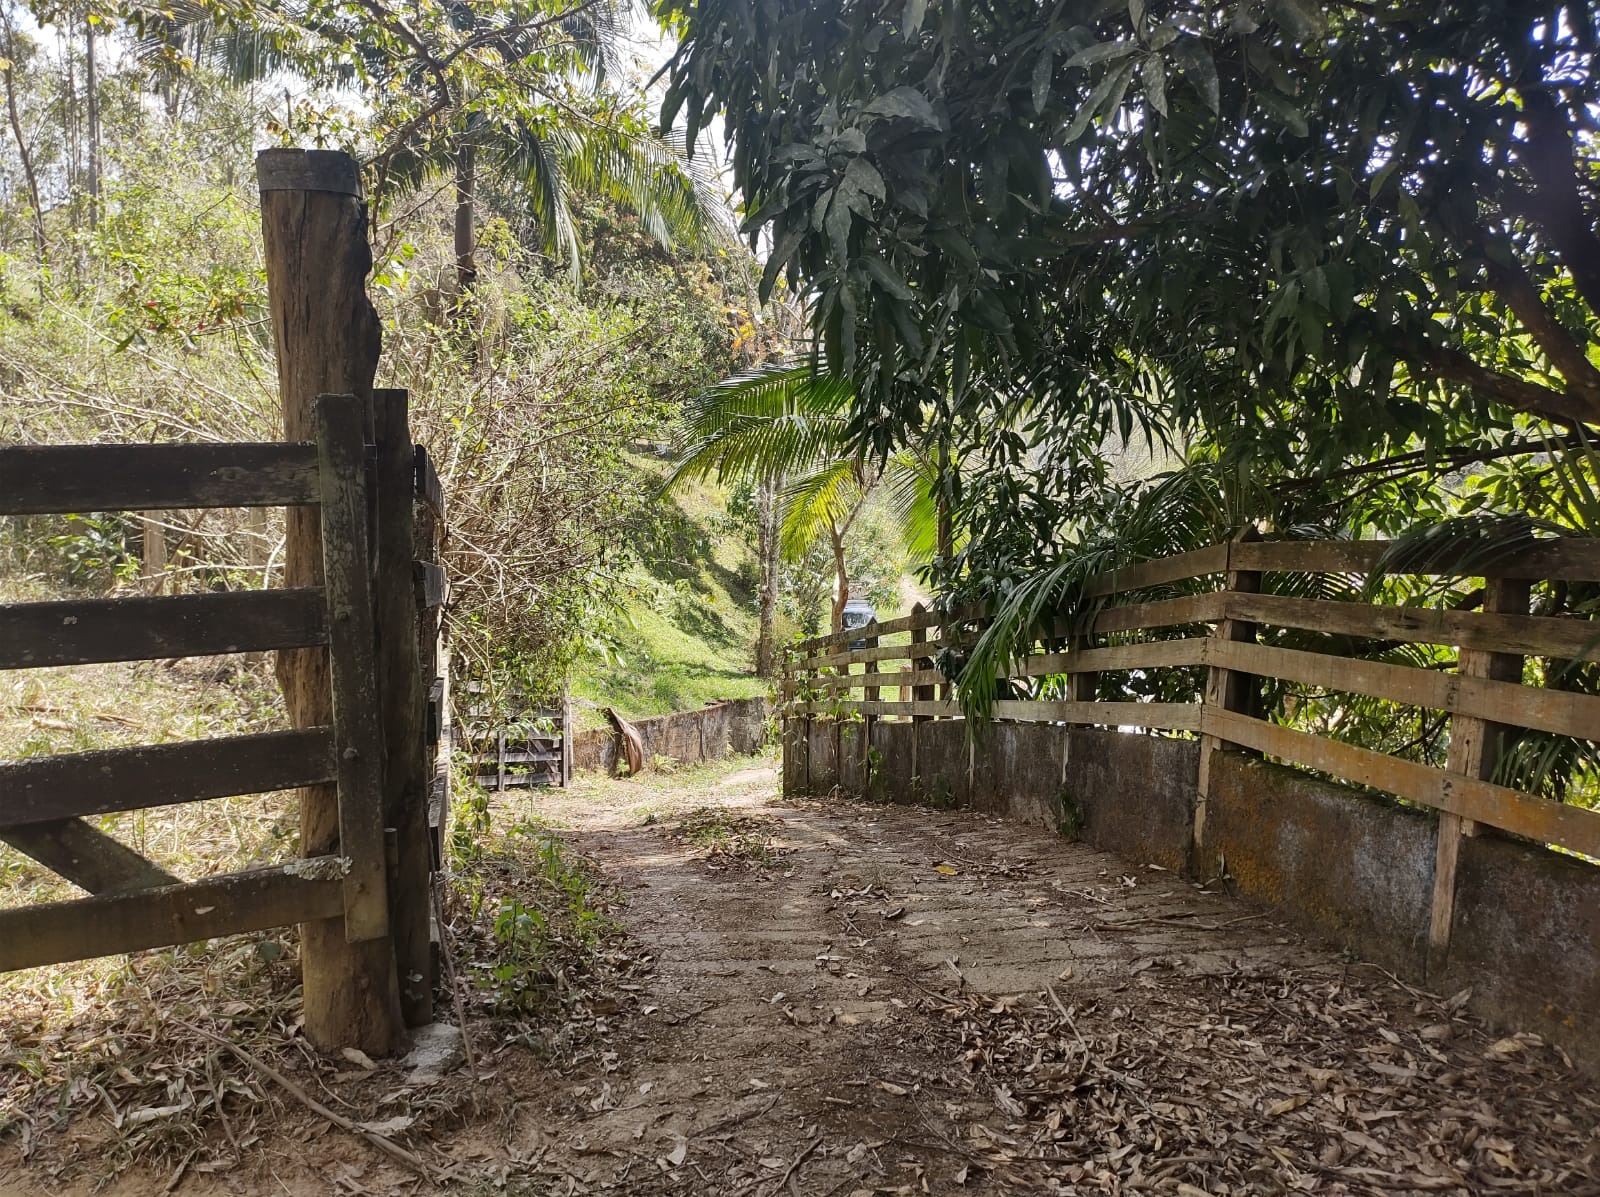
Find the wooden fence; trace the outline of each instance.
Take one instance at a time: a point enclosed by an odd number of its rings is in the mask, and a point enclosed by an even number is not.
[[[564,688],[558,705],[541,706],[538,700],[517,689],[499,696],[498,703],[483,685],[469,682],[467,704],[459,741],[473,765],[475,782],[485,790],[496,791],[527,787],[566,786],[572,779],[572,736],[570,696]]]
[[[423,684],[384,644],[385,604],[409,621],[431,670],[442,586],[434,549],[440,500],[436,477],[406,439],[394,454],[366,445],[361,404],[350,395],[318,398],[316,443],[117,445],[0,447],[0,515],[220,507],[316,507],[320,521],[325,582],[319,587],[68,600],[0,606],[0,670],[292,649],[327,649],[334,716],[326,726],[0,762],[0,838],[90,893],[91,897],[0,911],[0,971],[338,918],[350,943],[420,934],[426,949],[431,878],[395,870],[393,793],[427,789],[427,778],[406,776],[386,709],[422,708]],[[331,783],[337,787],[338,853],[184,882],[85,821],[98,815]],[[404,430],[405,392],[379,392],[380,427]],[[384,492],[386,457],[400,463],[395,486]],[[413,524],[413,491],[431,515]],[[431,776],[433,752],[425,743],[417,755]],[[424,542],[426,560],[413,563],[416,541]],[[407,1007],[407,1020],[426,1021],[426,1012]]]
[[[1439,951],[1449,940],[1459,838],[1486,826],[1600,860],[1600,811],[1525,793],[1492,780],[1510,727],[1590,740],[1600,739],[1600,696],[1523,684],[1525,658],[1545,658],[1555,673],[1569,663],[1600,661],[1600,622],[1582,616],[1529,614],[1531,579],[1573,584],[1600,581],[1600,541],[1555,541],[1484,567],[1481,609],[1449,609],[1298,597],[1280,582],[1299,574],[1366,575],[1379,568],[1388,546],[1381,542],[1236,541],[1104,574],[1085,587],[1089,601],[1081,617],[1042,626],[1005,675],[1037,693],[1043,679],[1065,679],[1065,699],[1006,699],[994,703],[994,719],[1139,728],[1198,735],[1201,743],[1194,839],[1203,831],[1212,755],[1221,750],[1245,750],[1395,795],[1440,813],[1430,946]],[[908,616],[802,642],[788,652],[783,685],[790,715],[927,720],[961,715],[949,683],[934,661],[942,647],[969,648],[986,621],[980,614],[949,622],[919,609]],[[1448,760],[1439,768],[1300,729],[1264,716],[1260,699],[1263,677],[1442,712],[1449,719]],[[1198,702],[1096,701],[1097,679],[1102,672],[1204,669]],[[1352,656],[1352,646],[1403,642],[1454,647],[1454,669],[1422,668]],[[1308,632],[1319,652],[1260,643],[1260,633],[1268,629]],[[1157,598],[1165,587],[1203,591]]]

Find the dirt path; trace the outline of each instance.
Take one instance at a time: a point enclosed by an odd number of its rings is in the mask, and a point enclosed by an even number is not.
[[[428,1185],[287,1101],[239,1167],[208,1173],[209,1146],[190,1152],[188,1171],[126,1174],[105,1191],[128,1196],[277,1193],[676,1194],[715,1197],[874,1197],[879,1194],[1166,1193],[1184,1197],[1291,1193],[1600,1193],[1600,1091],[1532,1036],[1492,1039],[1459,1013],[1460,1001],[1427,996],[1300,940],[1239,902],[1036,830],[965,812],[777,799],[777,772],[766,764],[580,784],[569,791],[518,800],[496,818],[531,817],[556,827],[622,891],[628,954],[642,962],[610,997],[584,1005],[585,1025],[478,1028],[487,1081],[477,1091],[459,1073],[436,1088],[405,1089],[407,1108],[436,1114],[399,1138],[425,1158],[438,1183]],[[331,1103],[397,1089],[392,1066],[342,1082],[333,1066],[301,1076]],[[0,1194],[62,1192],[68,1188],[7,1166],[0,1151]]]
[[[559,1095],[537,1113],[548,1156],[596,1189],[632,1193],[1132,1192],[1215,1193],[1455,1191],[1600,1192],[1600,1101],[1554,1052],[1528,1037],[1492,1041],[1442,1003],[1308,946],[1235,901],[1040,832],[974,814],[842,803],[779,804],[772,770],[750,770],[691,786],[672,781],[609,782],[552,799],[542,810],[625,887],[628,929],[655,957],[641,1041],[612,1078]],[[767,834],[772,848],[759,863],[708,846],[756,849]]]

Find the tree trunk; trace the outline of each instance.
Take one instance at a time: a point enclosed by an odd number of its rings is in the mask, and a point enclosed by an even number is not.
[[[101,157],[101,133],[98,102],[98,78],[94,21],[86,14],[85,21],[86,46],[85,107],[87,130],[87,164],[88,226],[91,231],[97,227],[100,192]]]
[[[365,205],[356,161],[341,152],[269,149],[257,155],[267,279],[286,441],[315,439],[315,397],[320,393],[356,394],[365,406],[366,436],[373,439],[373,382],[380,350],[380,326],[364,286],[371,264]],[[302,925],[303,1001],[307,1039],[325,1052],[351,1045],[372,1054],[389,1054],[399,1047],[403,1033],[394,947],[388,937],[347,944],[342,917]],[[333,721],[328,656],[323,648],[280,652],[276,666],[292,726],[325,726]],[[319,514],[315,508],[295,507],[287,509],[283,583],[289,587],[319,586],[323,582]],[[300,790],[302,856],[336,853],[339,847],[337,787],[319,786]]]
[[[828,529],[831,550],[833,554],[836,574],[830,631],[835,632],[841,631],[843,627],[843,613],[850,596],[849,579],[844,550],[844,532],[830,523]]]
[[[937,540],[936,551],[946,570],[950,569],[953,556],[953,523],[948,490],[948,475],[950,460],[948,440],[941,440],[938,453],[936,507],[937,518],[936,535]]]
[[[36,248],[41,264],[47,258],[47,244],[43,220],[42,207],[33,157],[22,128],[14,78],[17,60],[16,35],[9,3],[0,3],[0,14],[3,18],[7,64],[2,73],[4,82],[9,120],[17,145],[32,210]]]
[[[780,583],[780,544],[777,495],[783,481],[779,478],[760,483],[758,490],[758,554],[760,573],[759,599],[760,603],[759,626],[756,650],[756,666],[759,677],[774,676],[776,655],[775,622]]]
[[[458,308],[464,301],[475,283],[477,272],[475,258],[476,243],[475,230],[476,147],[469,139],[463,138],[456,147],[455,180],[454,248],[456,263],[456,300]]]

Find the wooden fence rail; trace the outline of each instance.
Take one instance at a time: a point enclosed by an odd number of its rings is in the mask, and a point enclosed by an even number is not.
[[[1600,859],[1600,810],[1525,793],[1493,781],[1505,745],[1518,728],[1594,741],[1600,738],[1600,695],[1523,684],[1524,659],[1544,659],[1550,672],[1600,658],[1600,621],[1582,616],[1529,614],[1529,580],[1600,582],[1600,540],[1551,541],[1473,568],[1466,578],[1485,578],[1483,610],[1466,610],[1308,598],[1276,593],[1263,580],[1286,574],[1364,575],[1380,569],[1390,546],[1384,542],[1236,541],[1132,566],[1090,580],[1083,612],[1036,629],[1029,648],[1002,675],[1036,694],[1043,678],[1063,678],[1070,697],[1002,698],[993,705],[994,719],[1108,726],[1198,734],[1201,743],[1195,835],[1203,828],[1212,753],[1229,750],[1249,751],[1385,792],[1440,812],[1432,946],[1441,951],[1448,936],[1459,836],[1489,827]],[[948,621],[920,610],[901,618],[799,642],[788,653],[782,682],[791,715],[807,718],[956,718],[959,704],[932,698],[932,687],[951,683],[929,656],[943,647],[969,648],[986,622],[983,612],[964,610]],[[1443,768],[1408,760],[1269,719],[1260,708],[1262,678],[1443,712],[1451,721],[1448,758]],[[1146,675],[1174,669],[1203,669],[1195,702],[1096,701],[1093,685],[1099,674],[1136,670]],[[1361,658],[1362,645],[1447,645],[1457,652],[1456,669],[1447,671]],[[1324,652],[1260,643],[1263,630],[1308,632]],[[1383,572],[1463,577],[1434,566]],[[1161,587],[1197,585],[1201,592],[1164,597]]]

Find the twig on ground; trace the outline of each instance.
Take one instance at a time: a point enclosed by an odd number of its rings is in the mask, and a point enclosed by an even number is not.
[[[462,1040],[463,1051],[469,1074],[475,1083],[480,1082],[476,1055],[467,1023],[464,1002],[461,995],[444,909],[442,887],[436,879],[433,889],[433,902],[439,929],[441,956],[452,999],[453,1008]]]
[[[823,1142],[823,1136],[819,1135],[793,1161],[775,1186],[768,1191],[768,1197],[774,1197],[784,1189],[792,1175],[796,1173],[803,1163]]]
[[[419,1156],[382,1135],[362,1128],[352,1121],[318,1102],[287,1077],[257,1057],[226,1038],[179,1019],[173,1019],[180,1025],[225,1047],[244,1063],[264,1077],[272,1081],[312,1111],[346,1132],[364,1140],[377,1149],[410,1168],[429,1181],[436,1180],[434,1169]]]

